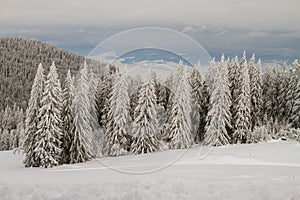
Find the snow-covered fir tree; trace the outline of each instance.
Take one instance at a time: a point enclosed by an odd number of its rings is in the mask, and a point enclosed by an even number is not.
[[[107,120],[110,102],[111,94],[112,89],[114,84],[116,73],[116,68],[109,65],[107,65],[104,70],[103,76],[99,79],[97,86],[96,93],[96,105],[97,115],[99,123],[102,128],[106,126]]]
[[[78,163],[87,161],[92,158],[92,130],[90,122],[91,117],[90,114],[90,107],[89,90],[88,67],[85,61],[83,68],[80,70],[78,79],[75,88],[73,105],[74,119],[74,124],[75,128],[74,133],[72,140],[70,152],[70,163]]]
[[[131,152],[136,154],[145,153],[151,153],[157,151],[159,148],[159,142],[157,138],[158,130],[158,124],[156,112],[156,99],[154,77],[151,76],[152,72],[149,71],[147,80],[141,87],[139,95],[138,104],[134,112],[134,120],[133,124],[132,137]]]
[[[259,58],[257,65],[256,63],[255,65],[255,54],[253,54],[249,62],[248,68],[249,67],[250,87],[251,108],[251,117],[252,121],[251,126],[252,131],[254,127],[259,125],[262,119],[261,107],[262,105],[262,89],[261,70],[261,62]]]
[[[110,105],[110,109],[108,115],[108,122],[105,128],[105,142],[106,150],[105,155],[118,156],[127,154],[130,149],[130,137],[131,119],[129,111],[130,107],[130,100],[128,92],[129,88],[129,79],[126,71],[121,74],[119,74],[114,85],[111,96]]]
[[[265,71],[263,75],[263,108],[263,113],[267,115],[268,120],[273,121],[275,121],[275,118],[277,118],[276,114],[277,102],[277,78],[275,77],[278,77],[278,69],[274,67],[268,66]]]
[[[61,155],[61,143],[62,131],[61,127],[62,123],[61,117],[62,105],[62,91],[61,86],[56,69],[54,62],[50,67],[49,73],[45,82],[45,89],[43,93],[43,97],[41,103],[42,106],[39,111],[40,120],[37,127],[37,138],[34,150],[36,154],[36,160],[38,160],[39,165],[46,168],[58,165],[60,163]]]
[[[188,80],[188,76],[186,71],[186,67],[180,62],[178,66],[177,73],[174,80],[173,93],[171,97],[172,99],[172,103],[170,109],[169,116],[167,124],[166,131],[164,134],[164,140],[167,141],[170,149],[174,149],[189,148],[193,141],[193,138],[191,132],[192,129],[191,124],[191,93],[192,89]]]
[[[74,80],[71,74],[70,70],[68,70],[67,75],[65,79],[63,93],[63,104],[62,115],[62,119],[63,127],[62,125],[63,130],[62,143],[62,160],[61,158],[62,163],[70,163],[70,153],[71,145],[74,135],[74,124],[73,119],[74,121],[74,115],[72,107],[73,103],[74,93]]]
[[[23,148],[25,156],[24,163],[26,167],[35,167],[40,165],[39,161],[37,159],[36,152],[34,151],[35,145],[37,141],[37,126],[41,116],[37,115],[41,107],[41,103],[43,95],[44,85],[45,80],[44,79],[44,70],[42,64],[39,64],[32,87],[31,94],[28,104],[28,109],[27,107],[26,113],[25,132],[24,137]]]
[[[289,88],[288,73],[288,72],[286,64],[285,62],[282,70],[281,70],[279,74],[279,78],[278,103],[278,109],[279,107],[278,114],[278,119],[280,119],[282,125],[283,124],[288,124],[288,113],[287,100],[287,96]]]
[[[192,134],[195,140],[195,142],[199,142],[203,136],[204,132],[201,132],[200,127],[201,127],[201,123],[203,123],[202,119],[204,114],[202,104],[204,100],[203,88],[203,84],[201,76],[199,71],[200,65],[196,65],[191,74],[190,81],[191,86],[192,90],[192,98],[191,102],[192,112],[191,118],[192,128]]]
[[[299,128],[300,128],[300,64],[297,59],[293,63],[293,65],[290,71],[289,78],[289,91],[287,95],[288,104],[289,118],[289,122],[291,123],[292,127]]]
[[[0,137],[0,149],[3,150],[9,150],[10,148],[10,134],[9,130],[5,128],[6,129],[3,129],[1,134]]]
[[[215,78],[212,86],[211,87],[211,93],[209,102],[210,106],[207,116],[207,123],[205,128],[206,130],[204,137],[204,144],[209,145],[216,146],[229,144],[230,140],[230,137],[228,133],[228,129],[231,129],[231,114],[230,109],[231,103],[231,99],[229,83],[228,72],[228,67],[224,60],[224,56],[222,56],[221,61],[215,71]]]
[[[233,141],[236,143],[246,143],[249,136],[251,128],[251,112],[250,85],[249,71],[246,60],[241,66],[241,70],[240,83],[239,82],[241,92],[238,97],[238,103],[236,109],[237,109],[234,118],[235,125],[235,130],[233,134]]]
[[[94,72],[92,68],[90,68],[88,73],[89,81],[89,90],[90,110],[90,118],[91,116],[90,122],[92,130],[92,152],[94,157],[97,157],[101,155],[101,151],[102,145],[101,143],[102,139],[102,132],[100,131],[100,127],[97,117],[98,119],[97,113],[96,100],[97,82],[98,84],[99,80],[97,76]]]
[[[237,56],[235,56],[235,57],[231,62],[229,66],[229,76],[231,95],[232,101],[231,110],[232,116],[235,116],[237,111],[238,98],[241,92],[240,90],[240,86],[241,72],[241,67]],[[232,120],[232,124],[236,123],[235,122],[233,117]]]

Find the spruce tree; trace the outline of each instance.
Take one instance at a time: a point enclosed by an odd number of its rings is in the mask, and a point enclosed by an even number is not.
[[[253,130],[255,126],[259,125],[262,119],[261,107],[262,105],[262,90],[261,71],[261,63],[260,59],[256,65],[255,62],[255,54],[253,54],[249,62],[249,70],[250,84],[250,88],[251,108],[251,120],[252,118],[251,129]]]
[[[209,102],[209,110],[207,116],[207,120],[206,118],[207,123],[205,128],[206,130],[204,137],[204,144],[207,145],[216,146],[229,144],[230,140],[230,137],[228,133],[228,129],[231,129],[231,115],[230,111],[231,101],[230,89],[228,73],[228,67],[224,60],[224,56],[222,56],[221,61],[216,69],[213,65],[215,69],[215,78],[212,86],[211,86],[211,92]]]
[[[62,163],[66,163],[66,164],[70,163],[70,153],[71,145],[74,135],[74,115],[72,107],[73,103],[74,95],[74,80],[71,74],[70,70],[68,70],[67,75],[65,79],[63,93],[63,104],[62,115],[62,119],[63,127],[62,125],[63,130],[62,143],[62,160],[61,158]]]
[[[202,93],[203,91],[203,85],[201,76],[199,70],[199,66],[195,66],[191,74],[190,81],[191,86],[192,90],[192,97],[191,101],[192,113],[191,117],[192,129],[192,134],[194,138],[197,143],[199,142],[201,137],[200,126],[202,122],[201,120],[203,113],[202,106],[203,98],[204,98]]]
[[[235,118],[235,122],[234,127],[235,125],[235,130],[233,134],[233,141],[236,143],[245,143],[249,137],[251,125],[251,112],[250,107],[251,109],[250,89],[250,85],[249,72],[246,60],[241,66],[241,77],[239,85],[240,85],[241,92],[238,97],[238,101],[236,113],[234,117]]]
[[[288,115],[287,96],[289,88],[288,73],[287,67],[285,63],[284,62],[284,66],[282,70],[280,71],[279,78],[278,103],[278,119],[280,119],[280,123],[283,124],[288,124]]]
[[[149,71],[148,78],[146,82],[142,86],[139,95],[138,105],[135,109],[134,114],[134,118],[132,134],[132,138],[131,151],[136,154],[145,153],[151,153],[157,151],[159,148],[159,142],[157,138],[158,130],[158,124],[156,110],[156,99],[154,78],[151,75],[151,71]]]
[[[45,89],[43,93],[43,97],[41,103],[42,106],[39,111],[40,120],[37,127],[37,139],[34,150],[36,154],[36,160],[38,160],[40,165],[41,166],[46,168],[55,166],[60,163],[61,155],[61,138],[63,133],[61,128],[62,122],[61,118],[62,104],[62,91],[61,86],[56,69],[54,62],[50,67],[49,73],[45,82]]]
[[[92,158],[92,130],[90,122],[91,117],[90,114],[90,105],[89,92],[88,71],[88,67],[85,62],[83,68],[80,70],[78,79],[76,85],[74,95],[73,107],[74,117],[74,124],[75,128],[74,133],[72,140],[70,152],[70,163],[78,163],[87,161]]]
[[[268,120],[274,122],[275,120],[278,116],[276,116],[277,102],[277,96],[278,98],[277,89],[277,84],[278,70],[277,68],[268,66],[263,75],[263,113],[267,115]]]
[[[109,121],[105,129],[105,138],[107,149],[106,154],[113,156],[118,156],[126,154],[130,149],[130,139],[129,134],[130,136],[129,130],[130,131],[131,119],[129,111],[130,107],[130,101],[128,92],[129,88],[129,79],[126,72],[119,75],[116,81],[112,91],[111,98],[110,102],[111,102],[109,111],[108,116]]]
[[[91,116],[90,122],[92,130],[92,152],[94,157],[96,157],[100,155],[101,153],[101,142],[102,133],[100,130],[100,126],[98,121],[98,117],[96,103],[96,98],[97,84],[99,80],[97,76],[94,72],[92,68],[90,68],[88,73],[89,81],[89,91],[90,111],[90,118]]]
[[[190,117],[191,109],[191,87],[189,83],[186,68],[182,63],[179,63],[176,76],[175,77],[173,89],[173,93],[171,97],[172,98],[172,103],[170,109],[170,113],[169,120],[167,125],[166,134],[165,140],[169,143],[169,149],[175,149],[188,148],[192,144],[193,140],[191,132],[192,129],[191,124],[191,115]]]
[[[36,144],[37,140],[37,126],[41,116],[38,115],[39,109],[40,111],[44,87],[44,70],[42,64],[39,64],[36,75],[35,76],[32,87],[31,94],[28,104],[28,109],[27,107],[26,113],[25,132],[24,137],[23,148],[25,156],[24,163],[26,167],[34,167],[39,166],[39,162],[36,158],[36,153],[34,150],[34,145]]]
[[[299,60],[295,60],[289,74],[289,91],[287,95],[288,108],[289,114],[289,122],[291,123],[292,127],[299,128],[300,128],[300,65],[298,61]]]
[[[104,74],[103,75],[98,82],[96,92],[96,101],[95,99],[98,120],[101,127],[104,128],[108,121],[108,114],[112,89],[114,84],[115,78],[116,68],[107,65],[104,70]]]
[[[241,67],[239,61],[238,63],[238,58],[236,55],[235,58],[230,62],[229,67],[229,77],[231,96],[232,102],[230,110],[232,116],[235,116],[237,111],[238,97],[240,94],[240,82],[239,82],[241,74]],[[232,117],[232,124],[234,124],[236,123],[234,117]],[[234,131],[234,126],[232,131]]]

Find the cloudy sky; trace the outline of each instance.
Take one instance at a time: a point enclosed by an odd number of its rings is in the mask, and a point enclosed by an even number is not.
[[[300,56],[300,0],[253,0],[249,1],[235,0],[121,0],[88,0],[84,1],[76,0],[28,0],[24,1],[16,0],[0,0],[0,36],[20,36],[44,41],[57,46],[86,56],[98,43],[115,34],[128,29],[147,26],[170,28],[186,34],[198,42],[213,56],[218,56],[223,52],[229,56],[240,55],[244,49],[250,54],[254,52],[266,62],[273,60],[282,61],[289,61]]]

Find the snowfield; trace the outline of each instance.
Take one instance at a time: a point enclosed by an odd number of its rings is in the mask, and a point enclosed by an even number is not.
[[[196,145],[188,150],[173,150],[144,155],[136,155],[100,159],[81,164],[65,165],[49,169],[39,168],[26,168],[22,165],[23,155],[15,155],[10,151],[0,152],[0,200],[20,199],[24,200],[28,199],[47,199],[55,200],[82,199],[86,200],[99,199],[149,199],[153,200],[164,199],[180,200],[187,199],[300,199],[300,143],[290,140],[285,141],[271,141],[267,143],[235,145],[230,145],[219,147],[214,147],[208,156],[204,157],[203,151],[199,152],[202,146]],[[165,167],[169,162],[173,162],[171,166]]]

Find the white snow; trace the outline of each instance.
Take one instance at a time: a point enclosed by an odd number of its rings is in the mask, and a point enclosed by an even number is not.
[[[164,199],[287,199],[300,199],[300,143],[290,140],[285,141],[272,141],[267,143],[234,145],[230,145],[208,149],[196,145],[188,150],[172,150],[150,154],[103,158],[85,163],[59,166],[50,169],[38,168],[25,168],[22,164],[23,155],[15,155],[10,151],[0,152],[0,199],[73,199]],[[160,170],[156,170],[165,166],[174,160],[172,165]],[[203,157],[204,152],[210,152],[207,157]],[[142,172],[155,170],[152,173],[142,173]],[[118,169],[110,169],[107,165]],[[127,171],[127,173],[118,171],[120,170]]]

